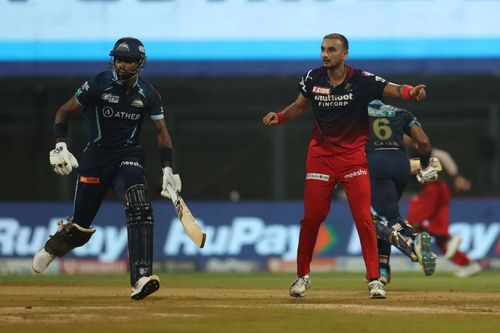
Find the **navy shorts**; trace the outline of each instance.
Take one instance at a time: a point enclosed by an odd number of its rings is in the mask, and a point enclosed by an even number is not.
[[[113,189],[119,200],[123,201],[126,193],[127,189],[136,184],[143,184],[147,186],[143,168],[144,154],[141,147],[138,146],[134,147],[129,147],[119,152],[103,152],[92,149],[88,149],[84,151],[78,171],[78,175],[74,199],[73,221],[84,228],[88,228],[92,222],[109,188]]]

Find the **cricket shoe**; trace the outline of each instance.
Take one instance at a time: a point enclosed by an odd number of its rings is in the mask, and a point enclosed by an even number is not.
[[[298,298],[300,297],[304,297],[307,289],[311,288],[311,278],[309,274],[306,275],[302,277],[297,277],[297,279],[291,284],[289,292],[290,296]]]
[[[135,300],[139,300],[143,299],[154,292],[158,290],[160,286],[160,282],[159,277],[155,275],[153,275],[146,277],[141,277],[135,284],[132,288],[131,298]]]
[[[380,275],[379,280],[384,286],[391,282],[391,273],[390,268],[382,267],[380,267]]]
[[[482,270],[482,266],[477,262],[473,262],[475,263],[470,263],[469,265],[465,266],[454,273],[454,277],[465,278],[470,277],[475,275],[481,272]]]
[[[367,284],[370,296],[370,299],[385,299],[386,297],[386,293],[384,288],[384,284],[381,281],[377,280],[373,280]]]
[[[450,260],[454,257],[458,250],[462,239],[460,236],[457,235],[452,237],[447,241],[445,246],[446,250],[445,255],[444,253],[444,258]]]
[[[414,243],[414,251],[417,256],[418,261],[422,268],[426,276],[430,276],[434,273],[436,265],[436,255],[432,252],[431,247],[431,238],[430,234],[426,232],[422,232],[422,233],[416,236]]]
[[[50,264],[56,257],[56,256],[51,254],[44,249],[46,248],[43,248],[37,252],[36,253],[33,258],[32,265],[32,269],[37,273],[41,273],[46,270],[46,269]]]

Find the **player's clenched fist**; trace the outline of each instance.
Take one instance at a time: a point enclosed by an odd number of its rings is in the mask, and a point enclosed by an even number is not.
[[[264,124],[264,125],[268,126],[277,125],[279,122],[278,118],[277,113],[273,112],[270,112],[264,116],[262,120]]]
[[[286,118],[285,114],[284,113],[280,113],[270,112],[265,116],[264,116],[262,122],[263,120],[264,125],[268,126],[272,126],[281,124]]]
[[[425,91],[426,85],[420,85],[415,86],[411,89],[410,89],[409,93],[411,97],[418,101],[422,101],[425,100],[426,96],[426,89]]]
[[[56,144],[55,148],[49,152],[49,160],[54,172],[60,175],[68,175],[73,169],[79,166],[77,161],[73,154],[68,151],[67,147],[65,142],[60,142]]]

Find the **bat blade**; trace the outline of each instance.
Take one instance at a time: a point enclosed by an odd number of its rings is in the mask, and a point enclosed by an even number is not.
[[[198,224],[180,194],[174,190],[171,186],[167,186],[167,190],[169,194],[175,209],[178,217],[185,231],[188,236],[199,248],[203,248],[205,243],[206,238],[206,234],[203,230]]]
[[[199,248],[203,248],[205,243],[206,238],[206,234],[198,224],[184,201],[180,195],[178,195],[174,203],[177,214],[182,225],[186,233],[189,237]]]

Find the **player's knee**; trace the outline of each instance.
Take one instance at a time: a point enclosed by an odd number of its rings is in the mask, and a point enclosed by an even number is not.
[[[307,214],[306,216],[305,214],[301,222],[301,227],[319,227],[319,226],[326,218],[327,214]]]
[[[59,256],[59,257],[63,256],[75,248],[82,246],[88,242],[93,234],[97,230],[93,227],[88,229],[82,227],[77,224],[70,221],[64,224],[61,220],[58,225],[58,229],[56,233],[50,237],[45,246],[46,251],[53,255]]]
[[[144,184],[138,184],[134,185],[127,189],[125,196],[125,207],[127,218],[127,224],[131,225],[136,224],[154,224],[152,208],[148,195],[148,192]]]

